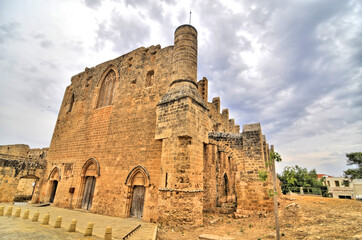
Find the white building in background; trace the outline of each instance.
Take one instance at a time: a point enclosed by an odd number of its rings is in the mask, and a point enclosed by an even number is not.
[[[357,200],[361,200],[362,202],[362,179],[354,179],[352,183],[353,183],[353,186],[355,197]]]
[[[325,175],[324,185],[328,187],[328,191],[332,196],[333,198],[346,199],[353,199],[362,200],[362,179],[355,179],[351,182],[348,178],[338,177],[333,177]]]

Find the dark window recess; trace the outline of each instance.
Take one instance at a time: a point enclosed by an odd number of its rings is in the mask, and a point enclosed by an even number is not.
[[[225,196],[228,196],[229,189],[228,188],[228,178],[226,174],[224,174],[224,190]]]
[[[152,70],[148,72],[146,78],[146,87],[149,87],[153,85],[153,81],[154,71]]]
[[[71,96],[69,103],[69,107],[67,112],[71,112],[72,110],[75,99],[74,92]]]
[[[347,180],[343,180],[343,184],[342,182],[343,186],[348,187],[349,187],[349,181]]]
[[[165,188],[167,188],[168,180],[168,173],[166,173],[165,178]]]

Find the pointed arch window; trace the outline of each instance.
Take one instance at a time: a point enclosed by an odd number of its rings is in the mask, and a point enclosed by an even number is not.
[[[112,104],[112,100],[113,96],[115,82],[116,78],[116,74],[114,70],[112,68],[107,74],[102,82],[101,87],[99,94],[97,106],[97,108],[99,108],[110,105]]]

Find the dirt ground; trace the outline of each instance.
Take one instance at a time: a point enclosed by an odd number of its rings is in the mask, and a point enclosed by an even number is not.
[[[310,240],[315,239],[362,239],[362,201],[343,199],[339,199],[325,198],[313,196],[280,196],[279,201],[280,227],[281,239],[306,239]],[[178,239],[197,239],[200,234],[212,234],[235,239],[271,239],[276,237],[272,236],[275,231],[275,226],[274,213],[268,215],[260,217],[257,216],[239,219],[235,219],[228,215],[212,214],[204,214],[204,225],[197,228],[184,229],[159,226],[157,239],[161,240]]]

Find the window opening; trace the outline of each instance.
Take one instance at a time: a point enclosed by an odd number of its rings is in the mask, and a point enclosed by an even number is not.
[[[168,173],[166,173],[165,178],[165,188],[167,188],[168,180]]]
[[[146,78],[146,87],[149,87],[153,85],[153,81],[154,71],[152,70],[148,72]]]
[[[69,104],[68,112],[71,112],[73,107],[74,101],[74,97],[75,99],[74,94],[74,92],[71,96]]]
[[[99,95],[97,107],[98,108],[110,105],[112,104],[112,101],[114,88],[116,76],[115,72],[112,70],[110,70],[104,79],[102,83]]]

